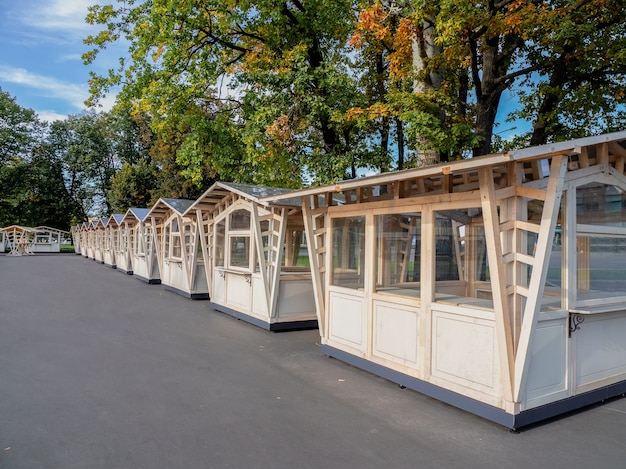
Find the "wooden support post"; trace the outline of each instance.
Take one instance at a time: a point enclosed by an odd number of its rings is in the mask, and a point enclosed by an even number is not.
[[[480,168],[479,176],[483,217],[492,288],[492,292],[497,336],[502,389],[504,397],[507,401],[512,401],[513,359],[513,345],[512,334],[506,289],[505,269],[501,262],[502,256],[502,246],[500,236],[499,222],[492,168]]]
[[[324,292],[322,278],[320,270],[319,259],[319,255],[318,236],[316,235],[317,227],[312,212],[311,199],[316,200],[317,196],[303,197],[302,204],[304,227],[307,239],[307,247],[310,263],[314,296],[320,336],[323,338],[326,332],[324,321],[325,313]],[[325,197],[328,199],[330,194]]]
[[[182,216],[176,215],[176,219],[178,220],[179,233],[181,254],[182,266],[185,272],[185,278],[189,289],[190,288],[191,270],[191,262],[187,254],[187,247],[185,239],[186,235],[184,220]]]
[[[257,204],[252,204],[251,210],[252,220],[252,235],[256,244],[257,256],[258,262],[263,284],[268,311],[268,315],[271,315],[271,299],[269,281],[268,263],[271,263],[271,251],[272,247],[271,232],[268,236],[268,249],[270,249],[266,261],[264,254],[262,238],[262,233],[260,225],[260,219]]]
[[[277,234],[275,226],[273,236],[276,236],[276,245],[272,247],[272,265],[273,269],[272,273],[270,289],[270,300],[269,304],[270,308],[269,313],[270,317],[275,317],[278,315],[277,306],[280,284],[281,262],[281,257],[282,247],[285,242],[285,237],[287,222],[287,209],[282,207],[280,216],[276,217],[275,214],[275,223],[278,222]]]
[[[556,155],[552,160],[547,190],[547,197],[542,211],[540,232],[538,237],[535,258],[539,261],[534,264],[528,289],[530,293],[525,306],[518,348],[515,359],[514,402],[521,402],[528,372],[533,336],[538,320],[538,313],[543,295],[550,257],[548,250],[550,249],[554,235],[561,200],[568,159],[566,155]]]
[[[206,277],[207,281],[207,288],[210,296],[212,296],[212,257],[208,247],[207,238],[207,234],[204,229],[204,223],[202,211],[201,209],[196,209],[196,217],[197,231],[200,238],[201,247],[203,255],[203,263]]]
[[[431,374],[431,359],[433,342],[432,337],[432,313],[431,306],[435,299],[435,284],[436,232],[435,227],[436,223],[435,216],[432,206],[424,206],[421,214],[422,218],[421,232],[420,287],[421,310],[420,313],[420,335],[419,355],[421,358],[420,367],[423,379],[428,379]]]

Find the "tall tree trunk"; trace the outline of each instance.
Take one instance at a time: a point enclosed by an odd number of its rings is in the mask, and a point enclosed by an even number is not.
[[[442,53],[442,47],[435,44],[435,33],[434,22],[429,19],[424,22],[422,31],[414,36],[412,43],[413,69],[416,76],[423,74],[425,67],[425,59],[434,57]],[[437,163],[439,159],[436,151],[432,150],[432,146],[426,137],[422,135],[416,135],[416,164],[418,167]],[[417,94],[424,94],[430,91],[439,89],[443,80],[442,72],[432,71],[423,80],[415,79],[413,85],[413,92]]]
[[[479,77],[477,67],[474,65],[474,78],[476,94],[476,125],[475,130],[480,140],[477,146],[473,150],[473,156],[485,155],[491,153],[491,148],[493,133],[493,128],[501,96],[504,89],[502,83],[498,81],[500,75],[502,64],[502,57],[498,56],[499,37],[497,36],[488,39],[482,48],[482,76]],[[473,50],[476,58],[479,53],[475,44]]]
[[[544,144],[548,142],[549,130],[554,127],[554,123],[548,123],[545,117],[556,107],[560,100],[556,92],[549,92],[543,95],[543,100],[538,110],[535,122],[533,124],[533,132],[529,144],[532,146]],[[550,89],[559,89],[564,86],[568,79],[567,73],[568,65],[566,62],[566,54],[573,52],[573,48],[569,47],[558,59],[551,73],[549,84]],[[571,61],[569,66],[572,66]]]
[[[405,151],[404,145],[404,141],[403,124],[400,118],[396,116],[395,120],[396,126],[397,139],[398,159],[398,170],[404,169]]]

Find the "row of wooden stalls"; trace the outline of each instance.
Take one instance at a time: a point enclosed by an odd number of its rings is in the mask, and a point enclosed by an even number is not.
[[[626,393],[626,131],[348,181],[299,191],[290,191],[217,183],[195,202],[162,199],[142,216],[132,209],[125,214],[80,227],[80,246],[97,257],[94,239],[105,236],[112,222],[132,247],[125,271],[136,270],[150,256],[158,268],[138,274],[149,280],[158,274],[162,283],[189,296],[208,295],[217,308],[271,329],[318,321],[323,353],[513,429]]]
[[[6,252],[8,249],[8,255],[16,256],[29,255],[33,255],[37,253],[57,253],[61,252],[61,246],[64,242],[69,237],[70,233],[62,230],[45,226],[31,227],[16,225],[12,225],[4,228],[0,228],[0,252]]]
[[[151,209],[133,208],[124,213],[84,223],[72,229],[77,253],[132,275],[152,284],[160,284],[165,288],[192,299],[210,299],[216,309],[270,330],[286,330],[318,327],[302,214],[299,199],[287,199],[277,203],[262,199],[283,193],[287,190],[237,184],[217,182],[196,201],[162,198]]]

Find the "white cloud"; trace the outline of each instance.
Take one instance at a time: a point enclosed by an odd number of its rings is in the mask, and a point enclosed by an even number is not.
[[[67,102],[77,109],[81,109],[85,107],[84,102],[88,95],[87,86],[66,82],[50,77],[35,74],[21,68],[0,65],[0,81],[3,81],[42,91],[45,97],[61,99]]]
[[[78,61],[82,62],[82,56],[79,52],[74,54],[66,54],[59,57],[55,60],[59,63],[67,62]]]
[[[40,120],[45,121],[50,123],[55,121],[67,119],[67,115],[60,114],[54,111],[51,111],[46,110],[42,111],[37,111],[37,114]]]
[[[50,30],[62,30],[66,33],[79,33],[81,34],[93,27],[85,23],[85,18],[88,12],[88,7],[93,4],[97,3],[96,1],[82,0],[45,0],[29,7],[29,10],[36,10],[38,14],[27,14],[22,16],[23,23],[33,27]]]

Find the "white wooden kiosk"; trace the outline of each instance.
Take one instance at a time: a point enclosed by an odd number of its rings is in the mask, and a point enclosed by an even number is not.
[[[259,198],[292,192],[282,189],[218,182],[205,192],[186,213],[194,213],[200,227],[205,274],[209,282],[210,297],[214,308],[272,331],[318,327],[313,293],[300,200],[283,199],[280,203],[262,202]]]
[[[104,217],[99,219],[92,222],[93,228],[93,234],[92,232],[93,240],[93,259],[97,262],[104,264],[105,242],[106,227],[108,219]]]
[[[83,224],[78,224],[76,225],[71,227],[71,234],[72,240],[74,247],[75,254],[80,255],[81,253],[81,225]]]
[[[13,256],[34,255],[32,248],[35,238],[35,229],[33,228],[16,225],[12,225],[2,229],[5,239],[5,246],[9,248],[9,252],[7,255]]]
[[[81,255],[84,257],[93,259],[93,222],[89,221],[82,223],[81,228]]]
[[[274,197],[274,201],[298,196],[302,199],[320,327],[322,350],[327,354],[514,429],[626,392],[626,132],[616,133],[360,179]]]
[[[50,252],[59,253],[61,250],[61,245],[64,238],[69,232],[45,226],[39,226],[34,229],[34,239],[31,248],[33,253],[45,253]]]
[[[103,218],[104,227],[103,250],[103,256],[104,264],[116,269],[117,269],[117,255],[119,243],[119,224],[124,215],[122,214],[112,214],[105,222]]]
[[[131,253],[131,264],[129,267],[135,277],[149,284],[159,284],[161,283],[156,251],[156,240],[157,234],[153,229],[147,218],[150,209],[146,208],[129,208],[121,222],[126,227],[127,233],[127,246]]]
[[[129,211],[125,214],[116,214],[111,221],[114,225],[117,233],[114,243],[116,266],[117,270],[118,270],[129,275],[133,274],[132,260],[133,258],[133,239],[131,226],[127,217]]]
[[[190,200],[166,198],[160,198],[151,209],[146,218],[149,224],[157,234],[158,243],[156,250],[161,281],[161,285],[166,289],[191,299],[203,300],[209,298],[207,283],[203,265],[201,245],[195,221],[195,217],[184,215],[187,210],[194,202]]]

